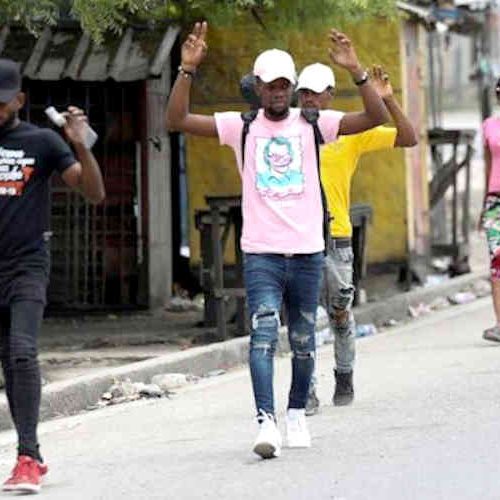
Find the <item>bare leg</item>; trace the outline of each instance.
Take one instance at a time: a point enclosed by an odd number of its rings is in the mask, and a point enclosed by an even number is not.
[[[494,309],[496,320],[497,325],[500,325],[500,280],[496,279],[491,281],[492,289],[492,297]]]
[[[483,332],[483,338],[490,341],[500,343],[500,280],[496,277],[491,280],[493,306],[496,319],[495,326],[487,329]]]

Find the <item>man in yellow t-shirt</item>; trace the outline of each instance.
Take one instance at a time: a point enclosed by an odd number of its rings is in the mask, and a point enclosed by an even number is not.
[[[382,98],[393,119],[394,127],[377,127],[362,133],[340,137],[336,142],[322,147],[321,154],[321,177],[330,213],[334,217],[331,226],[332,244],[328,251],[325,263],[323,295],[323,301],[328,313],[335,340],[334,348],[335,356],[335,389],[333,397],[333,404],[338,406],[350,404],[354,400],[353,371],[355,355],[355,324],[351,308],[354,296],[353,275],[353,252],[351,243],[352,229],[349,215],[351,182],[361,155],[369,152],[397,147],[413,147],[417,142],[414,128],[403,112],[394,96],[388,76],[380,66],[374,66],[372,73],[372,84]],[[300,107],[324,109],[329,107],[335,85],[335,78],[332,70],[328,66],[317,63],[306,67],[300,74],[297,87]],[[313,377],[306,409],[306,415],[316,414],[319,408],[319,402],[315,390],[316,377]]]

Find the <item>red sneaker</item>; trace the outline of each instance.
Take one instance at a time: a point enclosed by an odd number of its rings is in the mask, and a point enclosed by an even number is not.
[[[10,491],[30,493],[38,493],[41,488],[41,477],[45,475],[48,471],[47,465],[39,462],[31,457],[22,455],[20,455],[9,479],[3,484],[3,491]]]

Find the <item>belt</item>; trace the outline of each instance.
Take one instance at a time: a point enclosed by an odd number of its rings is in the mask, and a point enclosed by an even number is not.
[[[352,246],[352,242],[351,238],[336,238],[332,237],[329,241],[329,249],[333,250],[339,248],[347,248]]]
[[[312,254],[306,253],[283,253],[281,254],[273,254],[286,258],[288,258],[303,257]],[[316,252],[319,253],[321,252]]]

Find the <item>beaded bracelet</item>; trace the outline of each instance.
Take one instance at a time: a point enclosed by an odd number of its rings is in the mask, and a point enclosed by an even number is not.
[[[179,74],[183,76],[184,78],[188,78],[190,77],[193,79],[195,75],[195,72],[186,70],[181,66],[178,67]]]

